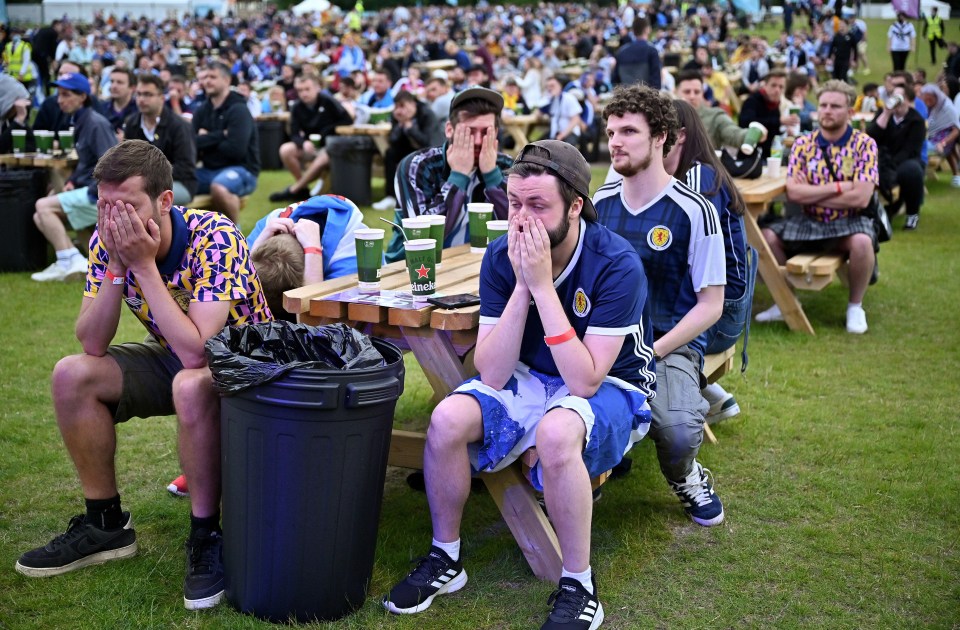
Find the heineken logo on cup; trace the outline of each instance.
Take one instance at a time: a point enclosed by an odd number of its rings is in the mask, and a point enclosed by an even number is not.
[[[426,238],[412,240],[405,242],[405,257],[411,284],[411,292],[415,302],[425,302],[427,298],[435,296],[436,290],[436,253],[435,249],[436,243],[435,239]]]

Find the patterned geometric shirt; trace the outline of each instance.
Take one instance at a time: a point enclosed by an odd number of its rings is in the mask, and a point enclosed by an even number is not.
[[[226,326],[267,321],[272,318],[262,290],[260,281],[249,259],[247,243],[235,224],[218,213],[173,206],[170,212],[172,227],[172,241],[169,253],[157,266],[170,294],[186,314],[190,302],[212,302],[226,300],[234,302],[226,319]],[[174,354],[173,350],[162,334],[144,297],[133,272],[128,271],[124,291],[124,299],[130,309],[158,342]],[[95,298],[106,273],[109,256],[96,231],[91,240],[84,297]]]
[[[798,170],[805,175],[809,184],[818,185],[834,181],[859,181],[878,185],[878,150],[875,140],[865,133],[849,126],[841,138],[834,143],[823,138],[820,130],[798,138],[792,147],[786,176],[791,179]],[[812,205],[803,207],[804,214],[813,219],[824,223],[858,214],[859,208],[844,208],[838,209]],[[830,155],[837,179],[832,178],[825,157]]]

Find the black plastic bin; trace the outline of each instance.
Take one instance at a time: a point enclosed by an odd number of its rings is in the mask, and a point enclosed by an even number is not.
[[[372,158],[377,149],[372,139],[366,136],[329,136],[326,142],[326,148],[331,159],[330,170],[332,193],[346,197],[359,206],[371,205],[372,201],[371,181],[372,175]]]
[[[276,170],[284,168],[279,156],[279,150],[281,145],[286,139],[285,123],[280,120],[259,120],[257,124],[260,148],[260,156],[261,168],[264,170]]]
[[[273,622],[334,620],[354,611],[364,603],[371,578],[395,404],[403,389],[404,370],[402,352],[390,343],[372,339],[387,363],[382,367],[355,370],[295,369],[277,380],[221,399],[224,555],[227,600],[239,610]]]
[[[6,246],[0,249],[0,271],[36,271],[46,266],[48,255],[47,241],[34,224],[35,202],[45,194],[46,176],[42,169],[0,169],[0,199],[3,199],[0,230],[4,234]]]

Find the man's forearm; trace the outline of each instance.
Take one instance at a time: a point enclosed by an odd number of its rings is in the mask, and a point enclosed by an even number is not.
[[[125,286],[108,283],[105,278],[98,291],[97,295],[92,298],[85,297],[75,328],[75,334],[85,353],[94,356],[104,356],[117,331],[121,312],[121,304]]]
[[[206,365],[204,346],[206,340],[201,335],[196,325],[180,307],[170,294],[156,267],[135,273],[145,301],[149,306],[155,322],[161,333],[186,368],[198,368]]]
[[[477,345],[474,359],[474,363],[484,384],[494,389],[502,389],[513,374],[519,360],[520,346],[523,338],[524,326],[530,305],[530,294],[527,289],[516,287],[495,326]]]

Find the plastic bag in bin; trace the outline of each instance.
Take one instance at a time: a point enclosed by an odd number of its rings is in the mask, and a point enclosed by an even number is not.
[[[367,335],[341,323],[317,327],[283,321],[271,322],[227,327],[206,342],[205,347],[208,364],[212,372],[215,390],[224,394],[238,393],[251,387],[275,380],[290,370],[301,368],[314,368],[344,370],[371,368],[385,366],[385,360]]]

